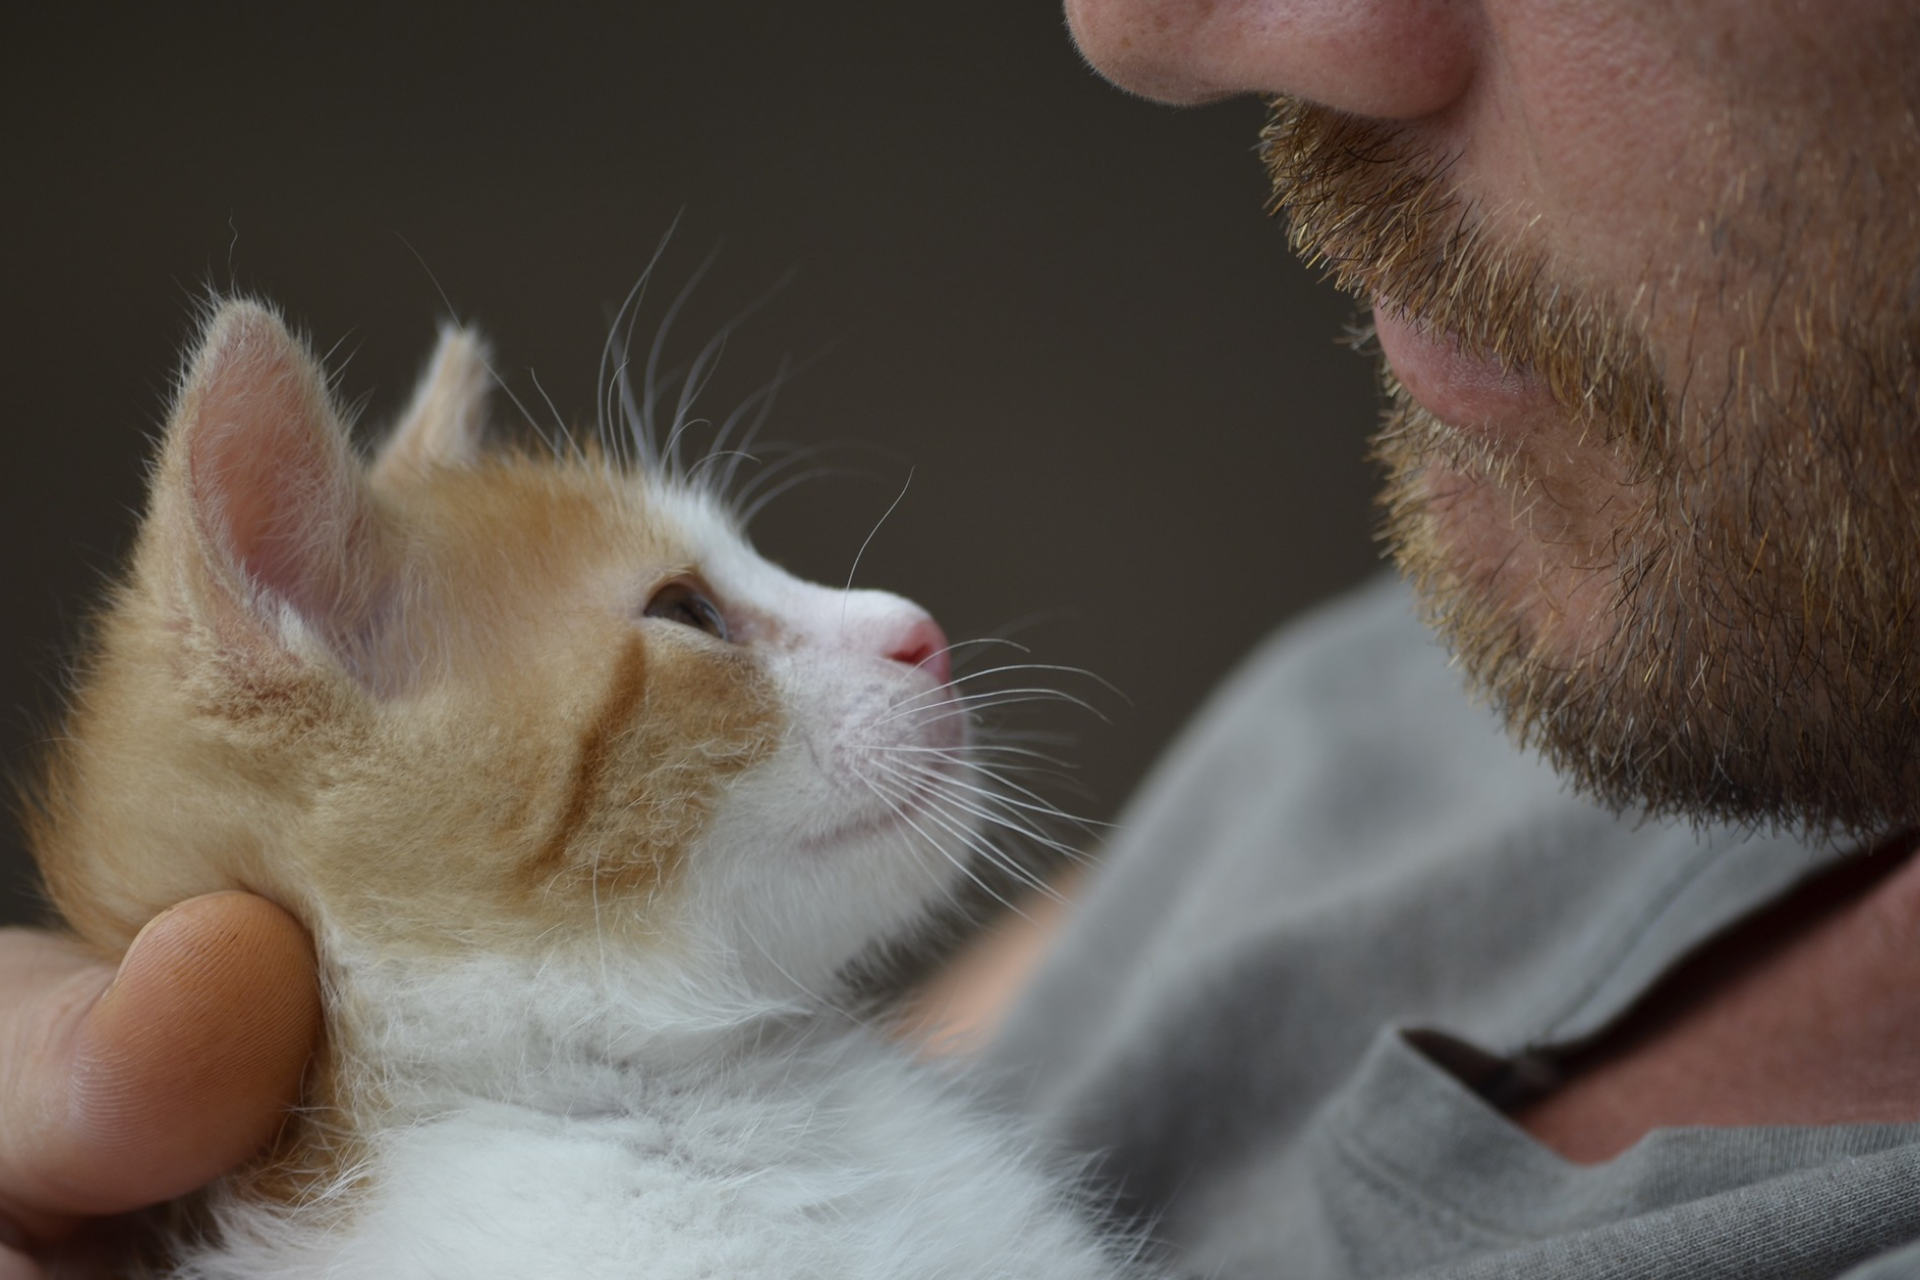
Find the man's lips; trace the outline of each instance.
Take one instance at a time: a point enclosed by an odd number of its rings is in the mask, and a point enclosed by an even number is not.
[[[1503,368],[1497,359],[1467,354],[1447,336],[1439,336],[1383,303],[1375,303],[1374,320],[1378,341],[1396,377],[1414,400],[1447,425],[1513,439],[1561,416],[1543,379],[1530,370]]]

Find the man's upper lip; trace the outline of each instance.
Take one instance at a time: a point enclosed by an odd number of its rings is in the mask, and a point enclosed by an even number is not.
[[[1523,430],[1542,413],[1556,409],[1545,380],[1531,370],[1506,366],[1496,357],[1469,353],[1447,334],[1435,334],[1429,327],[1380,301],[1374,307],[1375,334],[1395,375],[1410,396],[1440,420],[1452,426],[1502,433]]]

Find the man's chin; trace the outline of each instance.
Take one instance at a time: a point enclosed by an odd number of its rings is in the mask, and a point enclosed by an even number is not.
[[[1385,434],[1376,441],[1376,458],[1388,467],[1388,484],[1382,499],[1389,549],[1403,574],[1415,584],[1428,620],[1460,655],[1471,673],[1515,661],[1563,672],[1582,668],[1604,649],[1619,619],[1619,571],[1611,550],[1620,542],[1617,529],[1591,527],[1606,512],[1584,513],[1555,493],[1562,485],[1540,475],[1527,449],[1495,449],[1436,423],[1424,429],[1425,441],[1415,449]]]
[[[1542,536],[1536,495],[1523,472],[1456,455],[1404,454],[1387,442],[1377,451],[1387,466],[1387,541],[1404,575],[1413,583],[1424,619],[1450,648],[1472,691],[1500,712],[1520,746],[1537,751],[1578,790],[1616,811],[1874,838],[1913,821],[1907,799],[1920,793],[1916,727],[1890,707],[1879,717],[1837,716],[1835,708],[1871,705],[1858,688],[1833,698],[1830,674],[1781,657],[1806,650],[1790,627],[1758,625],[1729,636],[1707,605],[1715,595],[1696,584],[1697,566],[1675,569],[1667,543],[1622,532],[1619,557],[1594,556],[1590,544]],[[1767,618],[1758,600],[1747,599],[1740,616]]]
[[[1628,591],[1619,561],[1595,553],[1592,530],[1570,528],[1570,505],[1554,502],[1538,474],[1517,453],[1491,454],[1440,425],[1427,424],[1418,449],[1386,432],[1375,447],[1389,474],[1384,497],[1390,552],[1415,589],[1423,619],[1450,649],[1471,690],[1501,713],[1520,746],[1538,751],[1578,789],[1615,810],[1722,817],[1753,811],[1752,794],[1713,793],[1689,773],[1689,761],[1713,756],[1695,738],[1706,724],[1681,701],[1643,698],[1646,659],[1635,644],[1664,629],[1634,610],[1661,608],[1660,601]],[[1628,536],[1618,531],[1599,545],[1618,548]]]

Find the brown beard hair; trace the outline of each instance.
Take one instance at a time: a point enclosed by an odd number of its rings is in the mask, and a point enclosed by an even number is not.
[[[1386,469],[1381,537],[1473,685],[1504,715],[1513,734],[1593,797],[1617,809],[1787,828],[1810,834],[1865,836],[1914,822],[1920,802],[1920,254],[1912,187],[1887,175],[1914,173],[1910,136],[1897,164],[1797,175],[1826,180],[1831,208],[1852,196],[1869,220],[1833,241],[1806,246],[1814,285],[1797,294],[1783,286],[1774,326],[1737,345],[1723,392],[1688,397],[1697,369],[1663,372],[1645,331],[1608,298],[1565,285],[1542,250],[1493,238],[1447,179],[1448,160],[1418,152],[1387,126],[1285,99],[1276,101],[1261,146],[1292,247],[1342,288],[1406,314],[1475,355],[1539,374],[1566,415],[1574,447],[1606,456],[1626,498],[1609,506],[1605,536],[1546,549],[1603,601],[1594,633],[1575,640],[1553,610],[1569,591],[1506,561],[1476,565],[1442,533],[1451,505],[1495,489],[1511,498],[1516,518],[1555,496],[1518,446],[1442,424],[1384,374],[1389,404],[1372,452]]]

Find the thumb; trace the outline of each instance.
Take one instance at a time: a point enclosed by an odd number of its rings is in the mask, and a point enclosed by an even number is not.
[[[33,1238],[55,1237],[81,1218],[119,1212],[184,1194],[251,1156],[270,1140],[298,1095],[303,1072],[321,1027],[320,1005],[311,942],[285,911],[255,895],[228,891],[188,900],[152,919],[134,940],[117,973],[69,940],[23,930],[0,930],[0,1211]]]

